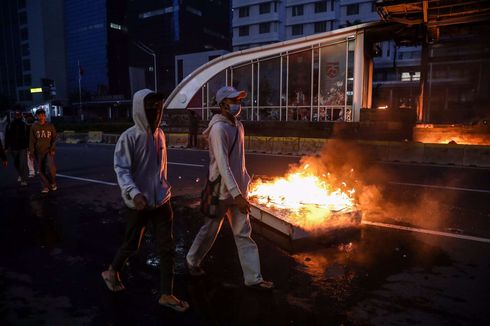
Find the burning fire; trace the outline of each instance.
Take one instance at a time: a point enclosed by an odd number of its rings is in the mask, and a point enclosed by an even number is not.
[[[276,214],[279,213],[282,219],[309,230],[320,228],[326,223],[333,214],[342,211],[349,211],[355,208],[355,201],[353,196],[355,192],[354,188],[349,189],[345,182],[341,182],[339,186],[336,187],[329,181],[333,179],[329,173],[318,175],[310,169],[310,164],[304,164],[302,168],[289,173],[284,177],[276,178],[270,181],[260,179],[256,179],[251,185],[251,189],[249,193],[250,199],[260,205],[273,209]]]

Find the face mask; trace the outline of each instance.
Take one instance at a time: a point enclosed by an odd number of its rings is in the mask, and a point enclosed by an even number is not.
[[[230,104],[228,105],[230,114],[231,114],[236,117],[240,114],[241,110],[241,105],[239,104]]]

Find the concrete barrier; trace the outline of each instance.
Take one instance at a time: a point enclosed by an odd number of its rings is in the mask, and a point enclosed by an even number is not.
[[[299,144],[299,138],[297,137],[274,137],[272,141],[273,141],[273,152],[271,153],[277,154],[296,155],[298,154],[300,145]]]
[[[409,162],[419,162],[419,163],[424,161],[424,144],[418,143],[393,142],[392,142],[389,142],[388,161]]]
[[[248,151],[262,153],[273,153],[273,137],[251,136],[249,138],[249,145],[247,149]]]
[[[376,141],[356,141],[353,147],[358,146],[362,153],[363,160],[376,161],[392,161],[412,163],[428,163],[483,167],[490,167],[490,146],[465,145],[431,144]],[[274,154],[297,155],[313,155],[319,153],[326,145],[332,143],[334,149],[337,139],[280,137],[245,136],[245,147],[247,151]],[[58,134],[58,141],[73,144],[88,142],[115,144],[120,134],[107,134],[100,132],[78,133],[68,130]],[[168,148],[182,148],[187,147],[188,139],[188,133],[166,133]],[[198,145],[200,149],[208,149],[207,140],[203,135],[198,135]],[[339,139],[340,144],[345,142]]]
[[[102,138],[102,142],[108,144],[116,144],[118,140],[120,135],[118,134],[111,134],[103,133]]]
[[[463,165],[464,149],[465,145],[453,145],[431,144],[424,144],[424,155],[423,162],[426,163],[446,164],[455,165]]]
[[[168,133],[170,134],[166,134],[167,138],[167,146],[171,148],[182,148],[187,147],[188,143],[188,134],[186,133]]]
[[[89,131],[88,133],[88,137],[87,142],[90,143],[101,143],[103,139],[103,132],[101,131]]]
[[[62,133],[62,139],[65,143],[72,144],[76,144],[86,142],[87,135],[84,133],[75,133],[75,132],[71,130],[67,130]]]
[[[373,161],[389,161],[389,142],[375,141],[358,141],[358,144],[362,151],[363,155],[366,160]]]
[[[326,139],[316,138],[300,138],[299,141],[299,145],[298,154],[301,155],[313,155],[321,152],[326,143]]]
[[[464,149],[463,165],[471,166],[486,167],[490,167],[490,146],[465,146]]]

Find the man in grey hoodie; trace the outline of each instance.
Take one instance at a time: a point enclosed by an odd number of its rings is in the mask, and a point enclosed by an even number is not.
[[[187,302],[177,299],[173,294],[174,263],[175,249],[172,232],[173,213],[170,199],[171,195],[170,186],[167,181],[167,162],[165,136],[160,127],[163,108],[163,95],[144,88],[133,95],[133,118],[135,125],[124,132],[120,137],[116,145],[114,156],[114,167],[125,204],[128,208],[126,233],[124,241],[115,256],[112,263],[106,271],[102,272],[102,276],[108,288],[115,292],[123,290],[124,286],[121,281],[120,274],[125,264],[126,260],[138,250],[147,225],[151,221],[157,242],[158,251],[160,258],[160,291],[159,304],[181,312],[186,311],[189,307]]]
[[[247,200],[250,177],[246,169],[245,160],[244,137],[244,129],[242,123],[237,119],[241,110],[241,100],[247,96],[246,92],[237,90],[232,87],[224,86],[216,92],[216,100],[220,108],[220,112],[212,117],[208,127],[203,134],[208,137],[210,162],[209,167],[209,180],[213,181],[221,176],[218,214],[217,218],[206,218],[204,224],[196,236],[186,258],[189,274],[196,276],[205,274],[200,266],[207,253],[211,248],[226,216],[233,232],[243,273],[245,286],[268,290],[274,287],[273,282],[263,280],[260,270],[260,263],[257,245],[251,238],[251,226],[249,217],[250,206]]]

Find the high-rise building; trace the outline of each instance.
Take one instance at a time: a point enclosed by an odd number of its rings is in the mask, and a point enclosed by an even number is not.
[[[128,29],[130,37],[129,51],[130,55],[130,67],[131,88],[133,92],[142,87],[148,87],[169,94],[175,86],[175,55],[184,54],[204,51],[221,50],[229,50],[231,43],[230,33],[229,0],[211,0],[207,1],[195,0],[167,0],[163,1],[145,0],[128,0]]]
[[[0,7],[0,94],[4,106],[16,103],[27,107],[55,100],[62,101],[66,100],[65,52],[63,34],[63,0],[28,1],[22,0],[5,0]],[[39,88],[39,92],[30,93],[33,88]]]
[[[79,96],[84,101],[95,102],[99,100],[122,99],[130,96],[129,91],[127,49],[127,29],[125,21],[126,2],[114,0],[65,0],[65,19],[66,61],[68,85],[68,89],[72,102],[78,102]]]
[[[330,0],[322,1],[300,0],[275,1],[265,0],[234,0],[232,5],[233,27],[233,49],[238,50],[315,34],[353,25],[362,22],[378,21],[380,19],[376,11],[373,0]]]

